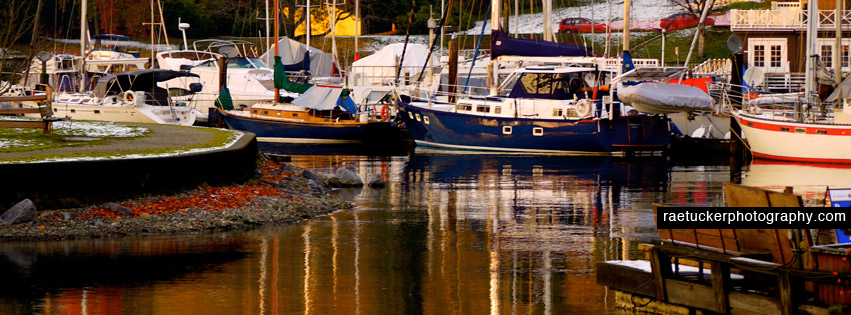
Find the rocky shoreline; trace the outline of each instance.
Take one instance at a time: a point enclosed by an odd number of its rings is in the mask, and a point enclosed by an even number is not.
[[[328,179],[296,166],[278,163],[264,159],[258,163],[256,177],[243,184],[224,187],[198,187],[176,195],[147,197],[72,209],[40,210],[31,218],[18,223],[0,219],[0,240],[60,240],[138,235],[192,233],[240,230],[245,230],[260,226],[286,224],[320,216],[352,207],[350,203],[337,200],[327,194],[329,190]]]

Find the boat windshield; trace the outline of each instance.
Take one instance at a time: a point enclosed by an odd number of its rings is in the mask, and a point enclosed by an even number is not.
[[[265,64],[258,58],[233,58],[228,60],[228,68],[232,68],[255,69],[261,69],[265,68],[268,69],[269,67]]]

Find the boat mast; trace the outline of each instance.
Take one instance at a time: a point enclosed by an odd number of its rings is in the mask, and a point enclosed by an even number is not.
[[[273,59],[278,56],[279,29],[279,23],[278,19],[279,13],[279,0],[274,0],[274,22],[275,26],[274,31],[275,40],[274,45],[274,55]],[[273,103],[277,103],[279,99],[280,92],[277,86],[275,86],[274,93],[275,97]]]
[[[543,3],[543,37],[545,41],[553,41],[553,36],[552,29],[550,23],[551,18],[550,17],[552,2],[552,0],[544,0]]]
[[[500,31],[500,12],[501,8],[500,4],[501,0],[491,0],[491,27],[492,31]],[[490,87],[490,95],[497,95],[499,73],[498,64],[497,60],[491,59],[489,65],[489,71],[492,78],[491,82],[493,83]]]
[[[306,0],[306,4],[305,13],[306,11],[305,20],[306,26],[305,30],[306,38],[306,44],[308,52],[310,48],[311,32],[310,11],[310,0]]]
[[[359,0],[355,0],[355,24],[354,47],[354,61],[360,60],[359,59],[358,48],[359,48],[358,44],[358,40],[361,29],[360,24],[360,11]]]
[[[813,95],[811,95],[815,90],[815,62],[814,58],[816,58],[814,44],[816,41],[817,33],[816,31],[818,22],[817,1],[815,0],[808,0],[807,17],[806,48],[806,61],[805,84],[805,94],[808,99]],[[800,114],[798,108],[796,108],[797,115]]]
[[[622,42],[624,52],[628,52],[630,49],[630,43],[629,39],[630,35],[630,12],[631,0],[624,0],[624,5],[623,28],[623,37]]]
[[[841,63],[843,58],[843,54],[841,42],[842,36],[842,23],[843,18],[842,9],[842,0],[836,0],[836,5],[834,17],[835,33],[835,47],[834,51],[837,58],[833,58],[834,73],[835,81],[835,85],[838,87],[842,80]]]
[[[86,21],[87,13],[87,0],[82,0],[81,9],[81,32],[80,37],[81,61],[81,65],[80,69],[81,77],[79,92],[83,92],[85,88],[87,79],[86,76],[85,64],[86,54],[86,43],[87,25]]]
[[[269,11],[269,5],[268,0],[265,0],[265,27],[266,33],[265,31],[266,39],[266,49],[268,50],[270,46],[270,38],[269,34],[270,30]],[[267,54],[266,63],[267,65],[271,64],[271,59],[269,58],[273,57]],[[277,11],[275,11],[276,16],[277,15]],[[277,38],[276,36],[276,40],[277,42]]]

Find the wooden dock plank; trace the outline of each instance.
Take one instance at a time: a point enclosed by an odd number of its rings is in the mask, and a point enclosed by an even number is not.
[[[777,299],[766,296],[732,291],[728,295],[731,314],[781,314],[780,304]]]
[[[597,281],[598,284],[607,286],[628,292],[645,296],[655,296],[655,286],[653,275],[649,272],[628,267],[599,261],[596,265]]]

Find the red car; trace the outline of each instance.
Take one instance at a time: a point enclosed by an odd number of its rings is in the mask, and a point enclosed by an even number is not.
[[[562,20],[559,24],[559,33],[590,33],[593,27],[593,31],[599,33],[605,32],[607,28],[607,25],[603,23],[597,23],[589,19],[585,18],[567,18]]]
[[[660,27],[665,30],[669,32],[683,29],[690,28],[697,26],[699,20],[698,17],[690,13],[680,13],[661,19],[660,22]],[[708,20],[706,24],[710,24]]]

